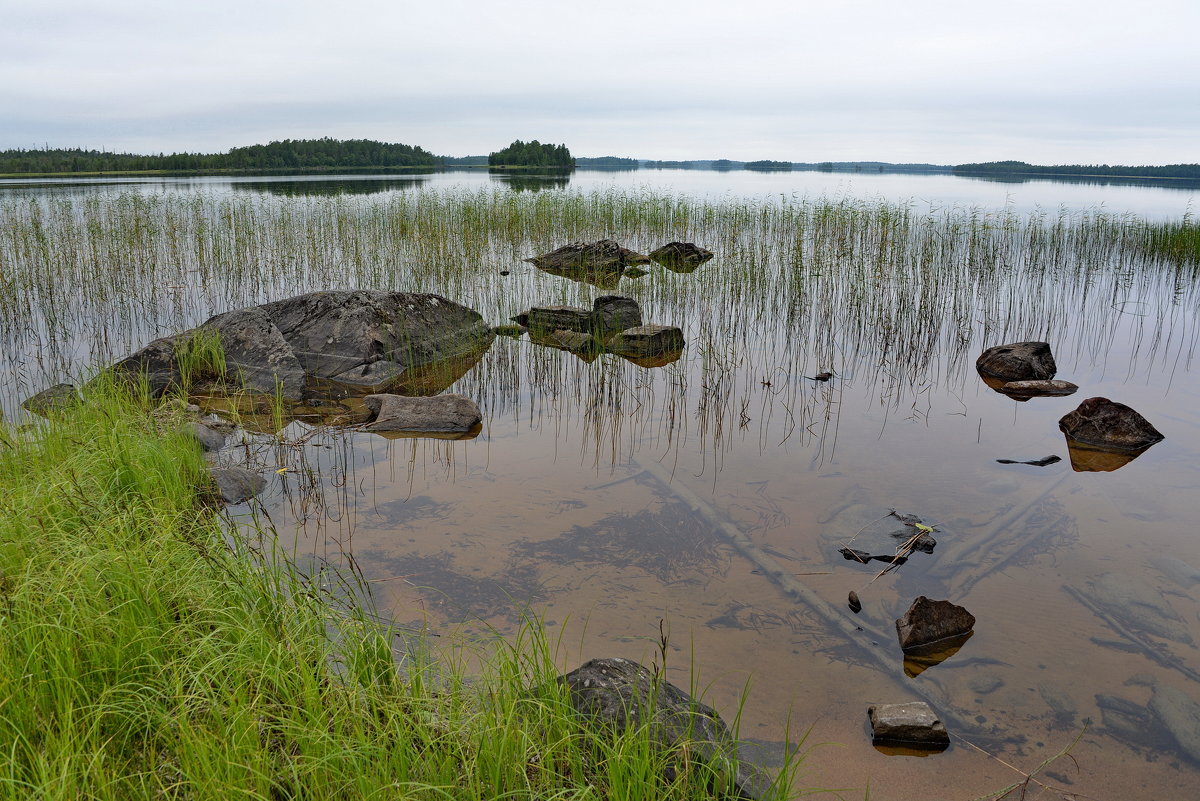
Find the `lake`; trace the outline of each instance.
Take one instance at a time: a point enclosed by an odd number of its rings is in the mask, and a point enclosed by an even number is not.
[[[871,798],[970,799],[1012,784],[1059,752],[1075,745],[1037,777],[1029,797],[1189,798],[1200,783],[1200,766],[1163,717],[1164,698],[1184,717],[1200,699],[1200,545],[1192,518],[1200,477],[1197,266],[1146,249],[1141,220],[1179,221],[1189,212],[1195,189],[1046,182],[1007,184],[938,175],[665,171],[577,172],[568,179],[455,172],[423,176],[279,177],[0,182],[4,415],[19,419],[22,398],[229,309],[318,289],[353,287],[442,293],[499,324],[534,305],[584,305],[613,292],[637,299],[647,322],[681,327],[687,343],[679,358],[648,368],[606,352],[593,359],[522,338],[498,337],[471,368],[433,387],[475,398],[484,413],[483,431],[472,440],[390,439],[291,421],[280,429],[248,418],[245,444],[222,458],[249,458],[270,481],[258,504],[232,510],[268,520],[299,564],[358,571],[379,614],[447,641],[487,642],[513,632],[527,611],[543,619],[565,670],[598,655],[659,659],[660,624],[668,635],[667,676],[679,686],[702,688],[706,700],[765,748],[808,733],[803,784],[871,790]],[[572,241],[607,238],[643,254],[671,240],[693,241],[716,255],[690,273],[648,264],[643,276],[552,276],[521,260]],[[1130,461],[1097,461],[1068,449],[1057,420],[1094,395],[1141,411],[1167,438]],[[1050,342],[1061,379],[1080,385],[1077,395],[1017,401],[988,387],[973,366],[984,347],[1030,339]],[[977,616],[974,636],[940,664],[905,663],[892,623],[918,595],[954,601]],[[865,708],[870,703],[929,699],[955,737],[948,752],[922,758],[872,747]],[[894,569],[845,560],[840,547],[892,554],[906,528],[892,511],[923,520],[938,544]],[[1046,466],[1003,463],[1051,456],[1062,460]],[[851,589],[863,600],[858,615],[845,606]]]

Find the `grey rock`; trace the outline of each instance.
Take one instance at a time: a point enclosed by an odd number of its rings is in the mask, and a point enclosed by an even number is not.
[[[259,474],[247,468],[236,466],[209,467],[209,472],[219,496],[226,504],[237,504],[249,500],[261,492],[266,486],[266,480]]]
[[[592,324],[595,329],[603,332],[620,331],[639,326],[643,323],[640,307],[634,299],[628,297],[615,295],[604,295],[596,298],[593,303],[593,317]]]
[[[693,243],[671,242],[649,253],[650,259],[676,272],[692,272],[700,265],[713,258],[713,253],[697,246]]]
[[[478,405],[472,400],[462,395],[448,394],[429,397],[411,397],[387,394],[366,395],[363,401],[372,414],[372,419],[363,428],[368,431],[386,432],[467,433],[483,420]]]
[[[1069,439],[1106,450],[1127,451],[1140,451],[1164,439],[1163,435],[1141,415],[1129,407],[1102,397],[1095,397],[1084,400],[1078,408],[1060,419],[1059,427]]]
[[[187,425],[187,430],[195,439],[203,450],[207,452],[214,452],[220,450],[226,443],[226,434],[218,431],[201,422],[193,421]]]
[[[301,399],[309,380],[329,381],[371,391],[396,380],[405,370],[455,358],[489,345],[494,335],[476,312],[435,294],[352,290],[311,293],[214,316],[199,328],[156,341],[113,365],[114,371],[128,375],[145,375],[153,392],[158,395],[181,380],[176,348],[197,330],[219,334],[226,359],[226,380],[256,391],[275,393],[290,401]]]
[[[944,725],[926,702],[910,702],[898,704],[877,704],[867,707],[874,741],[878,743],[888,743],[942,748],[949,744],[949,737]]]
[[[51,417],[68,409],[80,399],[79,391],[74,385],[67,383],[61,383],[50,387],[24,400],[20,405],[28,411],[44,417]]]
[[[947,601],[931,600],[924,596],[918,596],[912,603],[904,615],[895,622],[901,648],[906,652],[922,649],[948,639],[962,636],[972,631],[976,620],[974,616],[964,608]]]
[[[714,709],[695,700],[674,685],[654,675],[649,669],[633,661],[619,658],[592,659],[558,680],[568,691],[571,704],[596,733],[620,732],[648,724],[653,744],[662,752],[675,753],[686,752],[686,759],[698,759],[724,773],[733,788],[734,798],[758,799],[769,790],[772,781],[762,770],[738,758],[736,742],[727,726]],[[685,761],[682,754],[672,772]]]
[[[1049,343],[1037,341],[1027,341],[996,346],[986,349],[978,358],[976,364],[977,370],[983,374],[1008,381],[1044,380],[1053,379],[1057,369]]]
[[[682,331],[678,327],[655,325],[641,325],[624,330],[612,337],[606,344],[606,349],[619,355],[636,357],[655,356],[674,351],[682,350],[685,343]]]
[[[1070,382],[1059,380],[1024,380],[1022,381],[1010,381],[1000,387],[1000,391],[1008,395],[1025,397],[1056,396],[1065,396],[1073,394],[1078,390],[1078,386]]]
[[[1170,733],[1182,752],[1195,762],[1200,762],[1200,704],[1185,693],[1172,687],[1160,685],[1155,688],[1149,704],[1149,709]]]

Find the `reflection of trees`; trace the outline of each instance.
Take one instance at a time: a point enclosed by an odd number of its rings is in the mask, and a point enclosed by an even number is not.
[[[562,189],[568,186],[570,182],[570,172],[542,173],[531,174],[527,173],[506,172],[492,168],[489,172],[493,180],[504,183],[515,191],[530,191],[534,192],[546,189]]]
[[[235,181],[230,184],[234,190],[239,191],[286,196],[327,196],[344,194],[367,195],[389,191],[406,190],[416,188],[428,182],[428,177],[408,177],[404,178],[369,179],[327,178],[302,180],[242,181]]]

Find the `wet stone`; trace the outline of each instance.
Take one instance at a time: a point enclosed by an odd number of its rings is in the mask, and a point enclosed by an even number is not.
[[[226,434],[217,431],[201,422],[191,422],[185,429],[190,433],[205,452],[214,452],[220,450],[226,443]]]
[[[608,350],[619,355],[636,357],[657,355],[682,349],[685,343],[682,330],[675,326],[643,325],[626,329],[615,335],[607,344]]]
[[[931,646],[942,640],[965,635],[971,632],[976,621],[975,617],[964,608],[943,600],[931,600],[924,596],[918,596],[904,615],[895,622],[901,648],[906,652]]]
[[[1011,396],[1023,398],[1065,396],[1073,394],[1079,390],[1078,386],[1070,382],[1059,380],[1028,380],[1024,381],[1010,381],[1000,387],[1000,391]]]
[[[980,373],[1009,381],[1042,380],[1053,379],[1057,369],[1049,343],[1038,341],[1028,341],[995,346],[987,349],[977,358],[976,367]]]
[[[1084,400],[1077,409],[1062,417],[1059,422],[1059,428],[1071,440],[1098,448],[1120,451],[1141,451],[1162,440],[1164,436],[1140,414],[1126,405],[1101,397],[1095,397]]]
[[[899,704],[877,704],[869,706],[868,711],[874,743],[916,745],[936,749],[945,748],[949,743],[949,737],[944,725],[926,702],[911,702]]]
[[[227,504],[238,504],[249,500],[261,492],[266,486],[266,480],[256,472],[240,466],[209,467],[210,475],[214,483],[218,496]]]
[[[372,420],[365,426],[365,430],[375,432],[405,432],[466,433],[482,422],[482,417],[478,405],[472,400],[462,395],[448,394],[429,397],[413,397],[385,394],[367,395],[362,401],[373,414]]]

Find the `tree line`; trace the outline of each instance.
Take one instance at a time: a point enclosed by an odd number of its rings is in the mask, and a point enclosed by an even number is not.
[[[73,148],[15,149],[0,151],[0,173],[38,173],[253,170],[295,170],[329,168],[370,168],[439,166],[442,160],[420,147],[365,139],[339,140],[328,138],[273,141],[268,144],[236,147],[219,154],[183,153],[145,155]]]
[[[1200,164],[1175,164],[1159,166],[1087,165],[1035,165],[1020,161],[1003,161],[955,165],[952,171],[957,174],[986,173],[992,174],[1001,173],[1015,174],[1097,176],[1114,177],[1193,178],[1200,179]]]
[[[537,139],[527,143],[517,140],[505,148],[490,154],[488,160],[489,166],[537,166],[569,169],[575,167],[575,161],[565,144],[553,145],[540,143]]]

